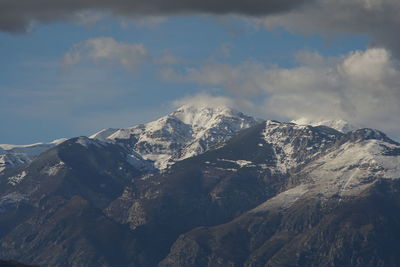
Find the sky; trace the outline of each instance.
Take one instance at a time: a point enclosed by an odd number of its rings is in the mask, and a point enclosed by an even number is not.
[[[50,141],[58,138],[88,135],[108,127],[127,127],[157,119],[184,104],[212,103],[231,106],[244,112],[261,118],[287,121],[303,118],[311,120],[343,119],[353,124],[382,130],[391,137],[400,140],[400,34],[400,2],[396,0],[250,0],[246,1],[236,0],[117,0],[113,1],[69,0],[1,0],[0,5],[0,143],[21,144]]]

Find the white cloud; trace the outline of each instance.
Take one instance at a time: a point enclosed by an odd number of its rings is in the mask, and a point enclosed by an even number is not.
[[[260,114],[260,109],[254,105],[255,104],[247,99],[242,98],[235,98],[226,96],[211,94],[206,92],[202,92],[197,94],[189,95],[184,97],[176,100],[171,103],[173,108],[175,109],[185,105],[188,105],[198,107],[209,107],[213,108],[218,107],[227,107],[249,114],[256,114],[256,115]]]
[[[162,78],[169,81],[182,82],[194,82],[203,85],[221,86],[239,94],[242,92],[244,87],[248,96],[249,92],[253,94],[262,91],[265,86],[260,79],[265,70],[264,65],[258,62],[248,61],[235,66],[230,65],[225,63],[215,62],[203,64],[199,67],[188,67],[181,71],[171,68],[166,68],[161,71]]]
[[[325,57],[315,52],[302,52],[297,55],[298,66],[291,68],[280,68],[276,66],[267,66],[259,62],[246,62],[236,65],[231,65],[219,63],[208,63],[198,67],[188,68],[180,72],[170,68],[163,72],[164,78],[172,81],[193,82],[203,85],[218,86],[236,94],[238,99],[265,98],[262,107],[266,118],[283,118],[289,120],[304,117],[312,120],[325,119],[344,119],[356,124],[359,124],[384,130],[392,134],[400,135],[400,68],[398,63],[387,50],[374,48],[363,51],[355,51],[341,57]]]
[[[127,68],[133,68],[149,57],[146,47],[142,44],[134,44],[118,42],[112,38],[108,37],[100,37],[98,38],[90,39],[74,45],[71,50],[64,55],[64,64],[71,65],[79,63],[80,61],[88,59],[97,62],[102,61],[120,64]]]
[[[203,92],[198,94],[187,96],[177,100],[173,101],[172,104],[174,108],[178,108],[182,106],[187,105],[198,107],[217,107],[222,106],[234,108],[234,100],[230,98],[222,96],[213,96],[209,94]]]

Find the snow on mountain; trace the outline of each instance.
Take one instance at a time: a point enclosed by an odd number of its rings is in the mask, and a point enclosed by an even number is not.
[[[30,162],[33,158],[47,150],[67,140],[68,139],[58,139],[48,143],[38,143],[27,145],[18,145],[0,144],[0,173],[7,168],[14,168],[26,163]]]
[[[290,122],[300,125],[323,126],[326,126],[337,130],[343,133],[347,133],[361,128],[363,128],[356,125],[350,123],[344,120],[339,119],[337,120],[312,120],[302,117],[304,118],[296,119],[298,120],[293,120]]]
[[[265,142],[272,145],[276,159],[275,167],[271,170],[284,174],[300,165],[306,163],[336,142],[338,137],[342,135],[342,134],[328,128],[324,129],[317,129],[307,125],[299,125],[292,123],[283,123],[271,120],[266,122],[266,126],[262,135]]]
[[[330,199],[334,197],[357,197],[381,179],[400,179],[400,144],[393,141],[379,131],[370,129],[361,129],[341,136],[324,151],[322,147],[317,153],[309,155],[313,159],[301,169],[299,173],[294,173],[298,185],[282,192],[275,197],[263,203],[251,211],[256,213],[274,209],[285,209],[301,198],[323,198]],[[272,132],[279,128],[292,127],[303,130],[311,127],[273,122],[268,122],[264,137],[281,153],[277,153],[277,169],[284,172],[296,165],[296,147],[293,143],[294,138],[287,135],[277,135]]]
[[[44,151],[42,150],[47,147],[51,147],[59,144],[67,140],[68,139],[62,138],[61,139],[57,139],[51,142],[47,143],[38,143],[26,145],[16,145],[4,144],[0,144],[0,153],[3,153],[4,151],[9,152],[20,153],[24,153],[30,155],[36,155]]]
[[[286,209],[290,207],[301,197],[306,193],[308,192],[308,189],[306,185],[300,185],[283,192],[263,203],[258,206],[249,212],[253,213],[265,212],[272,209]]]
[[[104,129],[90,136],[89,138],[93,139],[97,139],[98,140],[103,141],[107,140],[108,137],[118,131],[120,129],[110,128],[106,128],[108,129]]]
[[[156,168],[163,170],[175,162],[204,152],[214,146],[222,143],[239,131],[257,124],[261,121],[234,110],[226,107],[191,106],[187,105],[178,109],[174,112],[155,121],[139,125],[124,129],[109,129],[103,130],[91,136],[91,138],[105,140],[123,145],[132,151],[138,153],[145,159],[153,161]]]
[[[14,176],[8,178],[8,183],[15,186],[16,185],[19,183],[26,177],[27,174],[24,170],[23,172]]]
[[[345,143],[335,150],[323,156],[308,166],[304,171],[311,180],[314,188],[319,193],[329,197],[333,195],[346,196],[359,195],[361,192],[369,187],[379,179],[400,179],[400,145],[388,142],[383,140],[370,139],[357,142],[349,142]]]

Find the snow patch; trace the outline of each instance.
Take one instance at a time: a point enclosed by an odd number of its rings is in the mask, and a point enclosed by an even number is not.
[[[96,139],[102,141],[106,141],[109,136],[110,136],[119,130],[120,129],[108,128],[106,129],[104,129],[94,134],[89,137],[91,139]]]
[[[154,165],[144,159],[137,153],[130,153],[132,154],[128,154],[127,161],[128,163],[137,169],[143,171],[150,171],[154,170]],[[122,170],[121,166],[120,169],[121,170]]]
[[[88,137],[79,137],[78,139],[77,137],[76,143],[82,145],[82,146],[87,148],[91,145],[98,146],[96,147],[101,147],[101,145],[100,141],[87,138]]]
[[[249,165],[254,166],[253,162],[246,160],[235,160],[221,159],[217,159],[218,161],[227,162],[233,163],[237,165],[241,168]]]
[[[65,165],[65,163],[61,161],[60,162],[53,166],[48,167],[43,170],[43,173],[49,176],[55,176]]]
[[[6,162],[5,155],[0,155],[0,173],[5,170],[6,166]]]
[[[14,176],[8,178],[8,184],[10,184],[14,186],[18,184],[27,176],[27,172],[25,171],[21,172],[21,173]]]
[[[299,186],[298,186],[283,192],[263,203],[252,210],[250,212],[252,213],[256,213],[263,212],[275,209],[287,209],[291,207],[298,199],[306,193],[307,193],[309,189],[306,185],[301,185]]]

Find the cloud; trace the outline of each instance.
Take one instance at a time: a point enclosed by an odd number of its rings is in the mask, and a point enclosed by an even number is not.
[[[178,63],[181,60],[170,52],[171,51],[165,50],[162,54],[157,60],[156,58],[156,63],[160,64],[161,65],[174,65]]]
[[[96,0],[1,0],[0,5],[0,30],[11,32],[25,31],[34,23],[48,23],[66,20],[76,20],[91,24],[99,18],[92,14],[96,12],[105,13],[120,17],[130,18],[139,21],[144,20],[146,24],[157,24],[169,15],[196,14],[216,14],[220,15],[233,14],[256,18],[263,25],[267,28],[283,27],[303,33],[315,33],[327,35],[348,33],[349,34],[364,34],[372,37],[374,45],[383,46],[393,51],[396,56],[400,56],[400,41],[398,33],[400,26],[400,2],[396,0],[270,0],[266,1],[260,0],[205,0],[201,1],[195,0]],[[91,14],[91,18],[81,17],[84,13]]]
[[[175,81],[196,83],[205,86],[219,87],[235,94],[238,99],[264,99],[261,104],[256,104],[267,118],[277,118],[289,120],[305,117],[312,120],[333,119],[344,119],[354,123],[384,130],[400,137],[400,104],[400,71],[399,62],[385,49],[374,48],[363,51],[354,51],[346,55],[337,57],[325,57],[315,52],[302,52],[297,55],[298,65],[292,68],[280,68],[276,66],[267,66],[259,62],[246,62],[236,65],[231,65],[215,62],[196,67],[188,68],[180,72],[170,68],[163,72],[164,78]]]
[[[321,34],[328,36],[339,34],[357,34],[366,35],[372,37],[372,45],[385,47],[391,50],[398,58],[400,55],[400,38],[398,32],[400,25],[400,1],[396,0],[318,0],[313,3],[302,8],[298,8],[285,13],[273,15],[257,20],[268,29],[279,27],[284,27],[290,30],[305,34]]]
[[[128,68],[133,68],[149,57],[146,47],[142,44],[131,44],[118,42],[112,38],[108,37],[100,37],[98,38],[90,39],[74,45],[72,49],[65,54],[63,61],[65,65],[71,65],[76,64],[83,60],[104,61],[120,64]]]
[[[226,107],[243,112],[247,114],[253,114],[258,115],[260,114],[259,109],[255,107],[254,103],[253,103],[247,99],[241,98],[237,98],[220,95],[216,95],[215,93],[211,94],[207,92],[200,92],[200,93],[189,95],[171,102],[171,106],[175,109],[186,105],[198,107],[200,108],[205,107],[215,108],[218,107]]]
[[[243,88],[246,88],[245,95],[253,95],[263,90],[264,86],[264,80],[259,79],[265,71],[265,66],[259,62],[251,61],[247,61],[235,66],[224,63],[216,62],[212,62],[204,64],[199,67],[187,67],[180,71],[173,68],[166,68],[161,71],[161,76],[164,80],[178,82],[191,82],[203,85],[221,86],[228,89],[233,92],[239,94],[243,93]]]
[[[400,26],[400,1],[396,0],[253,0],[244,1],[240,0],[149,0],[99,0],[95,1],[91,0],[1,0],[0,5],[0,31],[15,32],[24,32],[34,24],[76,20],[80,23],[92,24],[101,18],[95,13],[110,14],[122,18],[128,18],[140,24],[153,26],[163,22],[169,15],[212,14],[220,15],[233,14],[253,18],[268,29],[283,27],[293,31],[309,34],[315,33],[329,36],[337,34],[357,34],[366,35],[372,38],[372,45],[389,49],[393,52],[395,56],[400,57],[400,44],[398,30]],[[82,16],[82,14],[89,14],[89,16]]]
[[[268,28],[283,27],[303,33],[315,33],[327,35],[348,33],[349,34],[360,34],[372,36],[374,45],[383,46],[393,51],[396,56],[400,56],[400,39],[398,33],[400,26],[400,2],[396,0],[270,0],[266,1],[260,0],[205,0],[201,1],[195,0],[96,0],[1,0],[0,5],[0,31],[14,32],[25,31],[34,23],[48,23],[66,20],[77,20],[86,23],[92,23],[100,18],[93,13],[97,12],[111,14],[115,16],[129,18],[139,21],[144,21],[144,24],[157,25],[170,15],[195,14],[215,14],[220,15],[233,14],[256,18],[258,22]],[[91,14],[90,18],[82,17],[84,13]]]
[[[198,94],[186,96],[180,99],[176,100],[171,103],[174,108],[178,108],[182,106],[187,105],[198,107],[218,107],[223,106],[233,108],[234,106],[234,99],[228,97],[222,96],[214,96],[204,92]]]
[[[249,1],[235,0],[224,1],[206,0],[201,1],[195,0],[115,0],[111,1],[107,0],[37,0],[2,0],[0,3],[0,30],[12,32],[19,31],[24,31],[31,23],[35,22],[46,23],[68,19],[77,12],[88,10],[107,12],[120,16],[131,17],[138,17],[146,15],[171,15],[196,13],[227,14],[262,15],[286,11],[301,5],[308,0],[270,0],[266,1],[258,0],[247,0]]]
[[[126,18],[121,20],[121,26],[125,28],[129,28],[132,24],[140,28],[155,29],[168,20],[168,17],[164,16],[158,16],[150,15],[148,16],[143,16],[137,17],[133,19],[126,19]]]
[[[95,25],[100,21],[106,17],[106,15],[99,12],[91,11],[86,11],[80,11],[73,14],[70,19],[74,22],[79,25],[84,25],[82,26],[90,27]]]

